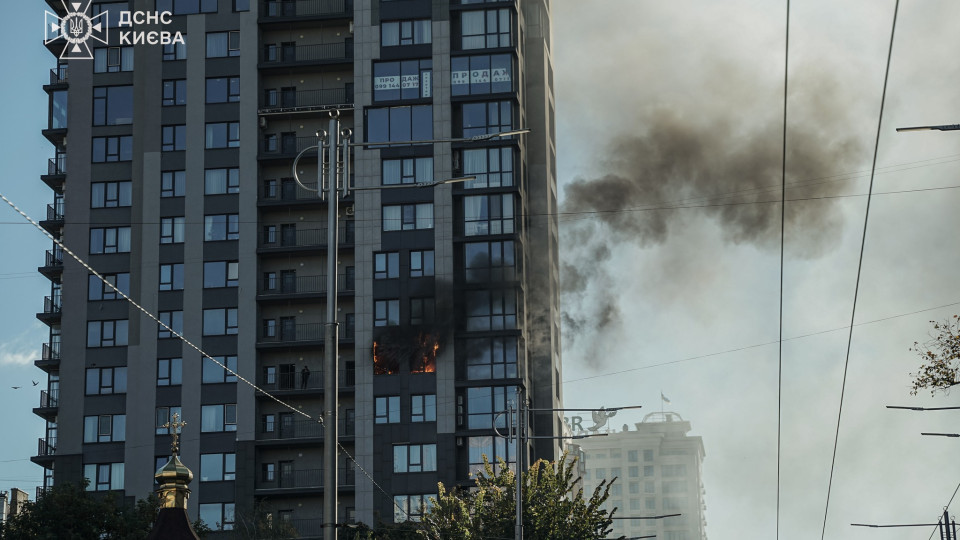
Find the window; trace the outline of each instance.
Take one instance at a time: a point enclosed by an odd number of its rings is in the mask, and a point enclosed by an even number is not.
[[[206,38],[206,58],[231,57],[240,56],[240,31],[230,31],[228,32],[217,32],[207,33]]]
[[[272,414],[266,414],[262,416],[262,431],[265,433],[271,433],[276,431],[276,415]]]
[[[687,502],[685,497],[663,497],[663,510],[680,510],[686,508]]]
[[[239,102],[240,96],[240,90],[239,77],[221,77],[217,78],[206,78],[206,103],[210,104],[217,103]]]
[[[467,196],[463,198],[464,210],[464,234],[468,236],[506,234],[514,233],[514,207],[513,194],[502,194]]]
[[[228,194],[239,193],[239,168],[224,168],[222,169],[209,169],[205,170],[205,195]]]
[[[374,325],[378,327],[399,325],[399,299],[393,299],[391,300],[377,300],[374,302],[375,314]]]
[[[160,224],[160,244],[184,243],[184,237],[185,217],[166,217],[161,219]]]
[[[167,80],[163,81],[163,85],[162,106],[177,106],[186,104],[186,79],[179,79],[177,80]]]
[[[121,442],[125,440],[125,414],[112,415],[84,416],[84,443]]]
[[[686,493],[688,489],[688,483],[684,481],[663,481],[662,484],[662,492],[665,494]]]
[[[512,116],[512,106],[510,101],[466,103],[461,106],[461,124],[463,137],[471,137],[498,133],[511,130],[513,125]]]
[[[133,71],[134,61],[134,55],[132,45],[127,47],[110,47],[98,48],[94,50],[94,73],[123,72]]]
[[[388,206],[384,206],[382,215],[383,225],[383,231],[415,230],[426,229],[432,229],[434,226],[433,215],[433,203],[421,203],[419,204],[408,204]]]
[[[518,377],[517,363],[518,353],[517,337],[498,337],[466,340],[466,350],[467,378],[472,380],[514,378]]]
[[[412,521],[419,522],[432,506],[432,502],[436,496],[432,494],[428,495],[396,495],[393,497],[394,501],[394,523],[402,523],[408,521]]]
[[[238,214],[221,214],[219,215],[209,215],[205,216],[204,227],[204,241],[214,241],[237,240],[239,237],[239,218]]]
[[[367,136],[368,142],[406,141],[417,140],[429,140],[433,138],[433,116],[432,105],[414,105],[365,109],[367,120]]]
[[[630,482],[628,485],[629,493],[632,494],[638,494],[640,493],[639,484],[638,482]]]
[[[229,530],[233,530],[235,517],[235,503],[204,503],[199,505],[199,519],[214,531]]]
[[[91,5],[91,19],[106,12],[107,16],[100,20],[106,20],[108,28],[118,28],[122,11],[127,11],[129,8],[127,1],[122,1],[120,2],[115,2],[95,4]]]
[[[185,195],[185,171],[164,171],[161,175],[161,197],[181,197]]]
[[[116,367],[114,368],[92,368],[86,369],[86,378],[85,395],[109,395],[126,393],[127,387],[127,367]]]
[[[88,321],[87,338],[87,347],[104,347],[127,346],[128,320],[103,320],[101,321]]]
[[[182,384],[182,358],[168,358],[166,359],[158,359],[157,370],[157,386],[174,386]]]
[[[516,407],[516,386],[502,387],[479,387],[467,389],[467,425],[468,429],[491,429],[495,425],[501,429],[506,427],[506,412],[509,406]]]
[[[654,453],[652,449],[647,449],[643,450],[643,461],[646,462],[652,462],[654,459]]]
[[[236,457],[235,453],[215,453],[211,454],[201,454],[200,459],[200,482],[229,481],[236,479]]]
[[[162,151],[180,151],[185,150],[186,144],[186,136],[185,125],[171,125],[167,126],[162,126]]]
[[[124,463],[108,463],[104,464],[84,464],[84,477],[88,482],[86,489],[88,491],[99,491],[120,490],[124,489]]]
[[[123,299],[116,291],[116,290],[105,284],[96,275],[90,274],[88,280],[88,300],[93,301],[114,300]],[[116,274],[101,274],[105,280],[125,294],[129,295],[130,289],[130,273],[118,273]]]
[[[93,125],[97,126],[133,124],[133,86],[93,87]]]
[[[411,396],[411,423],[433,422],[436,421],[436,394],[428,394],[426,395],[415,395]]]
[[[511,14],[508,8],[480,11],[461,11],[461,48],[465,50],[474,49],[505,47],[511,46]]]
[[[434,181],[433,162],[433,157],[424,157],[420,158],[386,159],[382,160],[382,184],[387,185],[410,184],[430,182]]]
[[[204,288],[213,288],[234,287],[238,287],[238,281],[239,265],[238,261],[215,261],[204,263],[204,271],[203,284]]]
[[[175,15],[179,15],[203,13],[215,13],[217,10],[217,0],[156,0],[156,10],[159,12],[165,11],[170,12]]]
[[[250,0],[234,0],[233,7],[234,12],[241,12],[250,10]]]
[[[646,477],[653,477],[654,475],[654,467],[652,466],[644,466],[643,469],[643,476]]]
[[[236,404],[223,404],[221,405],[205,405],[201,407],[201,432],[213,432],[236,431]]]
[[[221,308],[219,309],[207,309],[203,310],[203,336],[220,335],[235,335],[238,333],[237,308]]]
[[[224,122],[222,123],[206,123],[206,131],[205,146],[207,149],[228,148],[235,148],[239,147],[239,122]]]
[[[430,19],[421,19],[417,20],[413,20],[391,21],[381,22],[381,46],[385,47],[394,46],[420,44],[430,44],[432,41],[432,28]]]
[[[491,281],[498,282],[513,281],[517,279],[517,274],[514,241],[498,241],[491,242],[468,243],[464,245],[464,267],[465,279],[468,283],[485,282]]]
[[[648,494],[656,493],[655,486],[655,482],[651,482],[647,481],[649,482],[644,482],[644,493],[650,493]]]
[[[435,318],[435,303],[434,298],[430,297],[424,298],[410,298],[410,324],[415,325],[420,325],[433,323]]]
[[[394,445],[394,473],[407,473],[436,471],[436,444],[411,444],[407,445]]]
[[[262,463],[261,468],[261,481],[266,482],[274,482],[276,479],[276,463]]]
[[[406,60],[402,61],[382,62],[373,63],[373,79],[374,101],[403,100],[430,98],[432,94],[432,60]]]
[[[176,415],[182,421],[183,417],[181,407],[178,406],[174,407],[157,407],[156,414],[155,431],[156,435],[169,435],[169,427],[167,427],[173,420],[173,416]]]
[[[638,459],[639,455],[637,450],[628,450],[627,454],[629,463],[630,462],[638,462]]]
[[[186,46],[185,42],[175,42],[177,43],[166,44],[162,45],[162,60],[165,61],[186,60]]]
[[[92,137],[92,163],[116,162],[132,161],[132,136],[128,135],[126,136],[98,137]]]
[[[400,423],[400,396],[387,396],[385,397],[375,397],[375,424]]]
[[[158,324],[158,339],[167,339],[175,337],[173,332],[182,335],[183,331],[183,310],[175,311],[160,311],[158,314],[159,323]],[[163,326],[166,325],[169,329]]]
[[[664,477],[673,477],[686,476],[687,472],[686,465],[684,464],[674,464],[670,465],[661,465],[661,475]]]
[[[399,252],[389,252],[385,253],[374,253],[374,279],[390,279],[399,277]]]
[[[156,11],[165,11],[173,13],[175,15],[181,15],[203,13],[217,13],[217,0],[156,0]]]
[[[159,270],[159,290],[164,291],[183,290],[184,286],[184,267],[183,263],[176,263],[174,264],[161,264]]]
[[[497,55],[486,55],[451,58],[451,94],[455,96],[508,92],[513,91],[512,78],[512,57],[508,54],[501,54]]]
[[[469,189],[495,187],[506,187],[515,185],[514,178],[514,165],[513,148],[509,147],[493,148],[469,149],[463,150],[463,176],[475,176],[476,180],[464,182],[464,188]]]
[[[466,292],[465,296],[467,309],[466,330],[474,331],[512,329],[516,328],[517,320],[517,305],[516,290],[475,290]]]
[[[639,477],[639,467],[635,466],[632,466],[628,467],[628,476],[632,478],[635,478]]]
[[[124,207],[131,206],[132,200],[132,181],[118,181],[116,182],[95,182],[91,183],[91,208],[101,208]]]
[[[598,468],[594,470],[594,475],[597,480],[602,480],[607,478],[607,473],[606,468]]]
[[[68,91],[56,91],[51,93],[50,102],[51,112],[48,127],[52,129],[60,129],[68,127]]]
[[[410,251],[410,277],[425,277],[434,275],[434,250],[424,250],[420,251]]]
[[[515,470],[516,457],[517,455],[515,442],[512,442],[508,445],[504,439],[498,437],[488,436],[480,436],[476,437],[469,437],[469,447],[468,451],[470,472],[482,472],[484,468],[484,457],[488,460],[493,467],[495,471],[499,471],[501,467],[499,461],[501,458],[508,464],[508,468]]]
[[[202,383],[206,384],[217,383],[232,383],[237,381],[237,377],[209,358],[203,356],[202,361]],[[237,356],[215,356],[216,361],[230,369],[235,373],[237,372]]]

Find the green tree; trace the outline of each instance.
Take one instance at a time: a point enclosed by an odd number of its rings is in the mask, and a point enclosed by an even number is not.
[[[603,504],[609,496],[610,487],[616,479],[601,482],[587,500],[577,484],[578,480],[575,473],[576,459],[568,460],[565,454],[555,465],[540,459],[522,474],[522,516],[525,540],[597,540],[605,538],[612,530],[612,518],[616,508],[611,511],[604,510]],[[420,532],[421,536],[432,540],[500,538],[513,538],[515,523],[515,474],[501,462],[496,472],[489,462],[484,460],[484,470],[476,476],[476,489],[448,491],[442,483],[438,485],[438,496],[432,508],[425,514]]]
[[[929,389],[932,395],[939,391],[947,391],[952,387],[960,383],[958,379],[960,375],[960,316],[954,315],[952,319],[948,319],[944,321],[930,321],[933,326],[933,330],[928,341],[921,343],[916,341],[910,350],[916,353],[921,359],[921,364],[918,372],[910,375],[915,378],[912,383],[911,394],[916,395],[920,390]]]
[[[153,526],[158,506],[156,498],[152,496],[145,500],[139,500],[134,505],[118,499],[112,493],[102,496],[87,492],[84,484],[60,484],[46,491],[36,501],[26,503],[24,511],[8,520],[0,535],[5,540],[25,540],[29,539],[58,540],[135,540],[145,538]]]

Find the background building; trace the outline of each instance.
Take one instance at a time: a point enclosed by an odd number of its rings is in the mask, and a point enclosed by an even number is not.
[[[473,0],[92,0],[89,14],[108,13],[109,45],[94,46],[92,60],[51,61],[49,126],[43,132],[54,148],[44,180],[53,193],[43,226],[161,320],[257,385],[315,417],[322,412],[324,306],[329,293],[340,296],[340,442],[357,461],[341,458],[339,521],[385,522],[417,515],[422,499],[436,491],[436,482],[465,483],[483,453],[514,458],[493,435],[494,420],[519,385],[537,408],[558,407],[561,402],[554,115],[548,0],[481,1]],[[190,513],[227,529],[256,503],[306,536],[319,535],[323,492],[321,425],[303,420],[207,361],[122,299],[53,245],[40,270],[52,283],[39,318],[51,328],[37,365],[49,375],[35,413],[48,423],[34,460],[45,469],[45,485],[89,478],[89,489],[143,497],[155,488],[151,473],[167,460],[165,423],[178,411],[186,421],[180,456],[198,473]],[[313,143],[335,109],[358,142],[470,137],[529,126],[531,134],[482,141],[355,149],[352,167],[354,185],[411,187],[358,192],[341,204],[338,291],[325,291],[326,204],[291,179],[293,157]],[[182,32],[186,44],[120,44],[121,11],[172,11],[171,24],[133,29]],[[546,412],[532,420],[534,435],[556,435],[562,418]],[[531,445],[530,458],[557,458],[558,442],[542,439]],[[419,189],[414,182],[471,175],[473,182]],[[303,178],[315,178],[316,167],[302,160]],[[61,0],[47,0],[46,7],[66,16]],[[47,45],[59,57],[65,44],[62,38]],[[355,470],[357,464],[372,475],[382,491]]]
[[[613,535],[639,536],[654,535],[659,539],[672,540],[706,540],[706,526],[704,492],[702,481],[702,461],[705,455],[701,437],[687,435],[692,427],[675,412],[655,412],[647,415],[631,429],[625,423],[621,431],[607,431],[607,436],[578,439],[584,457],[586,471],[584,481],[585,493],[592,493],[601,481],[616,478],[606,504],[608,509],[617,508],[616,516],[622,517],[682,514],[681,516],[655,520],[615,520]]]

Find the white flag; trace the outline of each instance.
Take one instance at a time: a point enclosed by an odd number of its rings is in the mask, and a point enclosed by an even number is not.
[[[666,403],[670,403],[670,401],[661,391],[661,397],[662,401]]]

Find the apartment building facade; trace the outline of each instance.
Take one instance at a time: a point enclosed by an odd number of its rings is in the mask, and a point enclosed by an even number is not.
[[[48,423],[33,460],[45,469],[45,486],[88,478],[88,489],[144,497],[154,489],[152,472],[168,459],[167,426],[174,413],[185,419],[180,458],[197,473],[191,510],[213,527],[228,529],[256,509],[291,524],[303,538],[321,535],[323,427],[295,413],[322,414],[325,307],[329,294],[338,297],[339,351],[339,522],[389,523],[417,517],[438,483],[465,484],[483,455],[516,458],[493,431],[518,386],[536,408],[557,408],[561,404],[555,158],[549,0],[478,1],[474,0],[88,0],[79,9],[102,15],[110,31],[107,44],[92,43],[92,59],[57,60],[67,43],[51,40],[50,122],[43,132],[54,148],[44,180],[53,193],[42,226],[150,313],[221,362],[287,405],[251,388],[156,323],[53,244],[39,270],[52,284],[39,317],[51,330],[37,364],[48,376],[36,414]],[[297,169],[308,190],[293,178],[292,163],[327,127],[332,113],[352,132],[351,186],[364,187],[340,200],[337,291],[326,291],[327,203],[316,194],[317,159],[309,152]],[[162,30],[183,35],[184,43],[131,45],[120,42],[124,12],[171,12]],[[531,435],[559,435],[562,418],[547,410],[530,419]],[[527,455],[556,459],[559,441],[538,438]],[[463,139],[529,127],[527,134],[479,140]],[[73,10],[58,0],[47,0],[44,7],[63,17]],[[470,176],[470,181],[421,188],[420,182]],[[409,140],[444,140],[426,144],[390,144]]]

